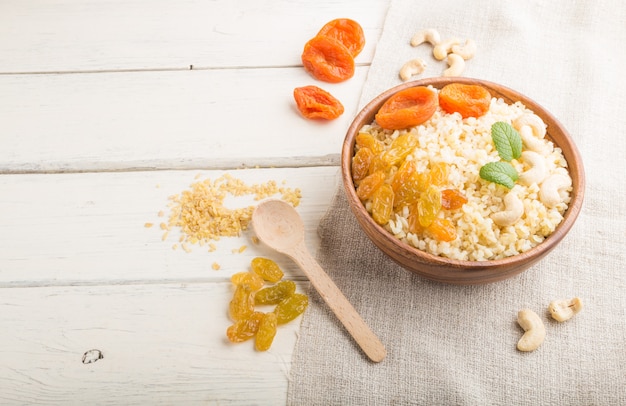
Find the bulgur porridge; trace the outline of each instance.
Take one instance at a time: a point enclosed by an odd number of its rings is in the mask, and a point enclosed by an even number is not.
[[[362,127],[357,138],[353,163],[353,176],[356,156],[362,148],[372,149],[366,177],[354,179],[357,191],[366,178],[384,172],[384,183],[393,193],[391,199],[393,208],[388,217],[382,220],[376,217],[375,193],[364,193],[359,196],[365,207],[378,223],[397,238],[410,245],[428,253],[457,260],[481,261],[504,258],[528,251],[546,239],[562,221],[570,200],[571,180],[562,151],[546,137],[546,124],[520,101],[510,104],[499,98],[492,97],[487,112],[481,116],[464,118],[457,112],[450,114],[438,106],[431,118],[419,125],[401,130],[383,129],[376,121]],[[511,188],[481,177],[481,168],[490,163],[503,160],[492,139],[492,126],[496,123],[504,123],[514,129],[523,142],[521,155],[509,162],[519,175]],[[420,206],[431,190],[441,200],[442,191],[453,191],[458,204],[448,205],[432,211],[429,215],[453,228],[447,238],[443,238],[429,226],[432,219],[422,224],[417,220],[424,210]],[[398,159],[396,152],[399,144],[411,147]],[[506,221],[501,220],[502,214],[514,216]],[[553,196],[549,197],[547,189],[550,182]],[[435,93],[440,90],[430,87]]]

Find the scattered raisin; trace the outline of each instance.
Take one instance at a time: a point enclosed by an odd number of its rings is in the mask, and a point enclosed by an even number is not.
[[[277,316],[277,320],[278,324],[284,324],[290,322],[304,312],[308,305],[308,298],[305,294],[295,293],[294,294],[285,299],[278,304],[274,310]]]
[[[276,263],[270,259],[261,257],[256,257],[251,261],[251,265],[252,271],[261,276],[265,280],[274,283],[279,281],[283,277],[284,273]]]
[[[295,283],[292,281],[282,281],[277,284],[273,286],[262,289],[255,294],[255,305],[272,305],[277,304],[294,293],[295,293],[296,287]]]

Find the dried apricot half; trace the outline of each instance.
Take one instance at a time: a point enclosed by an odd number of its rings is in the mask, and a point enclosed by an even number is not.
[[[322,119],[331,120],[336,118],[343,114],[344,110],[342,103],[328,92],[316,86],[311,85],[302,87],[295,88],[293,94],[298,109],[305,118],[314,119],[318,118]]]
[[[362,50],[365,44],[365,38],[363,30],[359,23],[353,20],[345,18],[340,18],[327,22],[318,33],[317,36],[326,36],[337,40],[343,44],[350,52],[354,59]]]
[[[491,99],[491,95],[487,89],[481,86],[458,83],[452,83],[443,87],[439,93],[439,104],[443,110],[450,114],[457,112],[464,118],[471,117],[479,117],[483,115],[489,110]]]
[[[318,80],[332,83],[336,83],[344,81],[350,78],[354,75],[355,69],[354,59],[348,48],[339,41],[328,36],[316,36],[308,41],[305,45],[301,57],[305,70]]]
[[[379,110],[375,116],[375,120],[382,128],[392,130],[403,129],[421,124],[429,119],[436,111],[438,104],[437,96],[436,92],[425,86],[418,86],[405,89],[396,93],[387,100]]]

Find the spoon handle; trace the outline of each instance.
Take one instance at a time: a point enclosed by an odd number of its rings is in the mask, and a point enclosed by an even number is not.
[[[383,344],[372,331],[336,285],[305,248],[303,242],[295,247],[288,255],[301,267],[319,294],[365,353],[373,362],[380,362],[386,357],[386,350]]]

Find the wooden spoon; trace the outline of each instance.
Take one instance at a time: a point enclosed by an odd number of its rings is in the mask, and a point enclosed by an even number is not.
[[[385,347],[371,330],[327,274],[323,270],[307,250],[304,241],[304,224],[296,210],[289,204],[280,200],[268,200],[258,205],[253,213],[252,222],[255,231],[258,238],[271,248],[290,257],[299,265],[315,288],[327,304],[368,357],[375,362],[381,362],[386,355]]]

